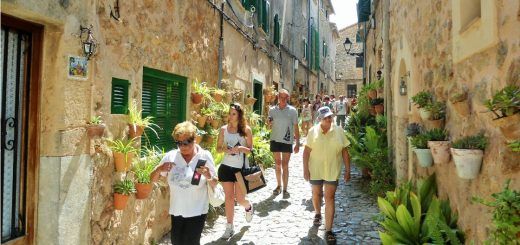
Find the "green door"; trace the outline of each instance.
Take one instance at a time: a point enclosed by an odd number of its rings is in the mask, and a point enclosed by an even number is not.
[[[142,117],[153,116],[153,122],[159,126],[154,128],[157,134],[150,129],[145,130],[146,137],[142,137],[142,146],[155,146],[167,151],[173,149],[174,143],[171,134],[176,124],[185,121],[185,118],[187,78],[158,70],[144,67],[143,72],[142,101]]]
[[[261,116],[262,112],[262,100],[263,102],[262,93],[262,83],[256,80],[254,80],[253,89],[253,96],[256,100],[255,105],[254,103],[253,108],[254,112]]]

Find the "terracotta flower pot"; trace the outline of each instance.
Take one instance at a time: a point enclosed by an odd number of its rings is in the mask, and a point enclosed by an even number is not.
[[[253,105],[256,101],[258,99],[254,98],[250,97],[251,98],[246,98],[245,100],[245,104],[251,106],[249,105]]]
[[[191,99],[194,104],[200,104],[202,102],[203,98],[203,94],[197,93],[193,93],[192,91],[191,95]]]
[[[470,112],[470,107],[467,100],[462,101],[453,103],[452,104],[452,108],[462,117],[464,117],[469,116]]]
[[[133,153],[129,153],[125,154],[120,152],[113,152],[114,161],[114,165],[116,170],[116,172],[124,172],[128,171],[129,168],[133,159],[134,155]]]
[[[446,163],[448,163],[450,159],[450,142],[448,141],[428,141],[428,146],[430,149],[432,154],[433,160],[435,164]]]
[[[214,129],[218,129],[220,126],[220,121],[218,120],[214,120],[216,119],[212,120],[211,125],[213,128]]]
[[[226,92],[224,99],[226,103],[231,103],[233,98],[232,93],[228,92],[227,94]]]
[[[128,201],[129,195],[125,195],[117,193],[114,193],[114,208],[117,210],[124,210],[126,206]]]
[[[97,125],[88,125],[86,129],[87,131],[87,135],[91,138],[95,137],[99,137],[103,136],[104,131],[105,129],[105,125],[101,124]]]
[[[197,120],[197,126],[200,128],[204,128],[205,125],[207,120],[207,116],[200,116]]]
[[[195,138],[196,143],[199,144],[202,142],[203,137],[201,135],[197,135]]]
[[[424,108],[420,108],[419,110],[420,116],[422,120],[429,120],[431,117],[431,112],[427,110]]]
[[[375,116],[376,114],[375,106],[370,106],[368,109],[370,115]]]
[[[212,93],[212,96],[216,103],[217,102],[221,102],[223,99],[223,95],[218,93]]]
[[[456,166],[457,175],[463,179],[473,179],[479,174],[482,163],[483,157],[483,150],[459,149],[450,148],[451,153]]]
[[[384,112],[384,105],[382,104],[378,104],[380,105],[375,105],[374,107],[376,115],[377,114],[383,114]]]
[[[377,90],[370,90],[367,92],[367,97],[368,95],[369,99],[373,99],[377,98]]]
[[[412,150],[416,153],[416,155],[418,160],[418,164],[422,167],[431,167],[433,162],[432,155],[430,149],[416,149],[416,148]]]
[[[129,124],[129,136],[131,139],[134,138],[142,136],[142,135],[144,131],[144,127],[139,125],[133,124]]]
[[[211,145],[213,143],[214,139],[214,137],[209,135],[206,135],[205,140],[206,144]]]
[[[149,195],[151,192],[153,188],[151,187],[153,187],[152,183],[145,184],[143,183],[136,183],[135,186],[137,191],[136,194],[136,199],[146,199]]]

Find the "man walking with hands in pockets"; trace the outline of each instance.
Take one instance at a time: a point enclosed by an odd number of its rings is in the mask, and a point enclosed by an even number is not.
[[[289,97],[289,93],[286,89],[281,89],[278,94],[278,105],[270,109],[268,115],[269,116],[268,125],[272,128],[270,139],[270,151],[273,153],[276,165],[275,170],[276,174],[277,186],[273,192],[274,196],[283,192],[283,197],[288,199],[289,195],[287,189],[289,173],[288,169],[288,165],[293,149],[292,144],[295,143],[294,148],[294,152],[298,154],[300,145],[299,139],[300,139],[298,123],[298,113],[296,109],[288,104]]]

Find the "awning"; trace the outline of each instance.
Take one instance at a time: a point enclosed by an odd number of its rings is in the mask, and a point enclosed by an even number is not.
[[[371,13],[371,1],[369,0],[358,0],[357,8],[358,22],[364,22],[369,20],[369,17]]]

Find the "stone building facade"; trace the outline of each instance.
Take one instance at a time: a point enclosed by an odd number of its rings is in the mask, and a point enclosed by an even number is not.
[[[489,208],[470,202],[473,196],[487,197],[501,190],[505,181],[511,179],[511,188],[520,189],[520,168],[518,168],[520,157],[506,146],[506,142],[520,137],[520,120],[518,115],[494,121],[492,113],[488,113],[483,101],[492,97],[494,93],[508,85],[520,85],[520,2],[512,0],[486,1],[425,1],[421,2],[389,1],[390,9],[383,9],[383,0],[372,2],[366,46],[365,72],[374,77],[376,69],[390,69],[390,77],[385,79],[385,83],[390,83],[391,91],[385,91],[386,97],[391,100],[390,109],[385,108],[385,113],[392,125],[390,141],[393,145],[393,160],[397,173],[398,181],[415,180],[435,173],[440,197],[449,200],[453,210],[459,213],[458,225],[465,232],[468,244],[472,241],[482,245],[491,227],[491,213]],[[489,144],[485,150],[483,163],[478,176],[471,181],[458,178],[453,160],[448,163],[427,168],[422,168],[417,165],[417,158],[412,152],[404,132],[408,124],[415,122],[429,127],[428,122],[420,119],[417,107],[410,103],[411,97],[423,90],[432,92],[436,100],[446,102],[447,112],[445,127],[452,140],[482,132],[489,138]],[[389,36],[391,50],[383,50],[383,11],[390,11]],[[468,98],[458,104],[450,101],[452,96],[466,93]],[[403,82],[407,89],[406,95],[402,95],[398,92]],[[385,57],[389,57],[391,67],[382,67]]]
[[[339,40],[336,44],[336,55],[335,59],[336,65],[336,95],[345,95],[349,98],[353,98],[360,90],[363,84],[363,67],[362,56],[348,55],[345,46],[348,50],[348,45],[343,45],[347,37],[352,42],[351,51],[353,53],[361,53],[363,50],[363,44],[361,38],[358,34],[358,25],[357,23],[344,28],[339,31]]]
[[[116,1],[112,0],[76,1],[4,0],[2,4],[2,87],[8,87],[2,95],[2,107],[7,108],[5,116],[10,118],[6,124],[8,148],[2,148],[5,164],[12,167],[3,172],[2,194],[2,200],[13,204],[2,206],[2,243],[9,244],[146,244],[156,241],[170,230],[170,219],[168,214],[169,192],[167,186],[160,185],[155,188],[149,199],[139,201],[132,197],[124,211],[115,211],[112,202],[112,185],[127,175],[115,172],[111,152],[105,140],[126,137],[128,129],[124,112],[115,113],[116,86],[124,87],[126,103],[133,101],[145,111],[157,105],[153,98],[163,91],[172,91],[171,95],[166,95],[172,107],[169,113],[172,124],[189,119],[193,107],[188,99],[193,81],[203,81],[212,86],[218,86],[219,76],[235,90],[253,94],[262,100],[262,90],[274,84],[292,91],[296,84],[302,85],[297,89],[308,94],[318,92],[318,80],[330,89],[335,65],[328,59],[323,59],[322,72],[310,68],[308,57],[315,54],[302,42],[309,34],[310,16],[320,16],[320,39],[329,47],[334,47],[337,35],[325,16],[333,11],[330,1],[304,1],[292,4],[287,1],[226,1],[223,12],[221,2],[208,0],[184,1]],[[86,135],[86,122],[99,115],[106,125],[103,138],[92,138]],[[86,60],[80,39],[88,37],[87,29],[82,33],[80,27],[90,28],[91,34],[98,44],[96,53]],[[259,9],[264,9],[264,13],[249,11],[251,2]],[[328,48],[328,56],[335,57],[335,48]],[[222,54],[219,54],[219,44],[222,35]],[[323,47],[317,41],[315,50]]]

